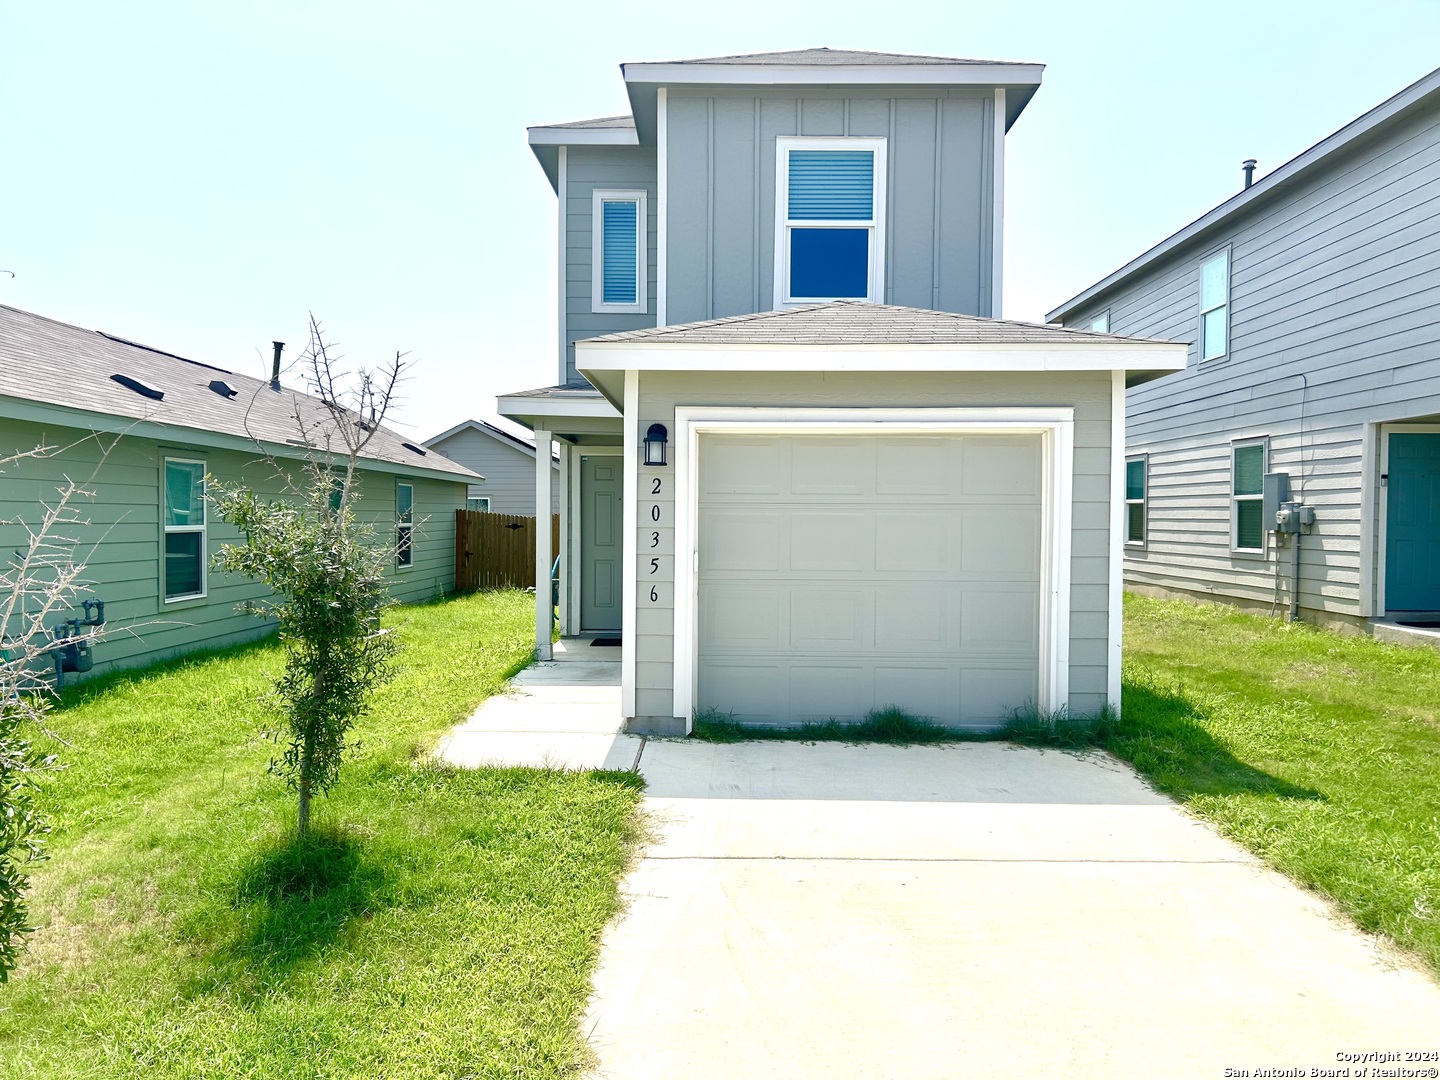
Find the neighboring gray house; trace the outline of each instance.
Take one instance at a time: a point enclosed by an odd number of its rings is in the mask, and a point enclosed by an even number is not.
[[[469,509],[514,515],[535,516],[535,447],[533,442],[511,434],[492,424],[471,419],[463,422],[426,441],[424,445],[480,475],[482,480],[469,486],[467,504]],[[558,457],[552,456],[555,476],[552,480],[552,514],[559,512]]]
[[[18,461],[0,473],[0,551],[10,553],[27,545],[26,527],[69,477],[94,494],[76,505],[88,523],[76,533],[92,597],[105,601],[108,633],[93,651],[96,672],[253,638],[275,628],[236,610],[238,605],[267,595],[258,582],[212,569],[211,559],[222,543],[239,541],[239,531],[213,516],[207,498],[207,478],[243,483],[261,493],[285,498],[287,478],[302,483],[304,455],[322,452],[334,419],[320,401],[294,390],[93,331],[0,305],[0,459],[44,445],[57,451],[43,458]],[[454,589],[454,520],[474,473],[381,427],[363,451],[357,512],[397,545],[388,585],[393,596],[405,602],[427,600]],[[80,615],[64,610],[55,619]]]
[[[1128,392],[1129,480],[1125,580],[1138,591],[1218,597],[1265,610],[1291,602],[1293,546],[1262,513],[1262,475],[1288,473],[1292,498],[1313,509],[1314,525],[1300,534],[1299,608],[1311,620],[1366,628],[1375,621],[1433,623],[1440,615],[1440,74],[1437,70],[1296,157],[1050,313],[1062,325],[1191,341],[1187,370]]]
[[[954,726],[993,727],[1026,705],[1087,715],[1119,700],[1123,388],[1184,365],[1184,345],[1000,320],[1005,135],[1040,85],[1040,65],[814,49],[693,61],[622,65],[632,116],[529,129],[529,141],[558,197],[557,385],[502,396],[498,411],[561,446],[560,616],[564,634],[621,634],[622,712],[632,730],[687,732],[696,715],[713,709],[746,723],[787,724],[828,717],[851,721],[887,704]],[[547,581],[537,581],[537,650],[549,656],[552,614]],[[552,565],[549,531],[537,531],[537,567]],[[536,487],[546,492],[551,469],[537,460]]]

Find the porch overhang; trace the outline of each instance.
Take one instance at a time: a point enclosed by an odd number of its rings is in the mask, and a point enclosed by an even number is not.
[[[549,432],[552,437],[574,443],[619,441],[622,432],[621,413],[601,392],[588,388],[552,387],[497,397],[497,413],[533,431],[540,430]]]

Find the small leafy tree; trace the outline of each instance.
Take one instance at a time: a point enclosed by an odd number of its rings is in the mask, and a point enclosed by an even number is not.
[[[402,367],[401,356],[380,371],[343,372],[312,316],[310,344],[302,358],[306,379],[325,409],[318,422],[297,404],[296,418],[313,451],[302,467],[302,481],[288,483],[288,498],[270,502],[242,485],[211,484],[212,498],[220,516],[244,532],[244,544],[222,546],[214,561],[220,569],[253,577],[273,590],[272,598],[246,606],[253,614],[278,621],[286,662],[272,699],[285,723],[285,751],[270,767],[298,794],[298,833],[308,835],[312,797],[328,792],[338,778],[354,722],[366,711],[372,692],[389,677],[398,643],[381,627],[381,615],[390,603],[383,572],[395,556],[394,541],[377,539],[374,528],[355,516],[359,456],[389,412]],[[283,464],[271,461],[284,476]]]
[[[31,731],[45,733],[45,719],[54,698],[52,650],[98,635],[94,627],[55,635],[49,627],[71,613],[78,595],[86,591],[84,560],[77,557],[80,529],[87,524],[76,504],[92,493],[69,480],[58,487],[53,502],[41,502],[32,520],[12,519],[0,523],[17,531],[21,542],[0,571],[0,983],[6,982],[17,964],[27,935],[32,932],[26,895],[31,867],[45,858],[44,840],[50,828],[36,804],[36,781],[41,774],[60,767],[55,754],[41,754],[31,743]],[[58,450],[44,445],[0,459],[0,473],[26,459],[52,457]]]

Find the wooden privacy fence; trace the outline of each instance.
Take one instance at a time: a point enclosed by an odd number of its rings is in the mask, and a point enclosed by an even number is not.
[[[533,587],[536,582],[535,550],[537,519],[532,516],[520,516],[460,509],[456,513],[455,587],[458,593],[480,589]],[[559,552],[559,516],[551,515],[551,542],[552,560]]]

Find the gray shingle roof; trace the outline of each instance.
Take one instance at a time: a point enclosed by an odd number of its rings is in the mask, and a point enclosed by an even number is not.
[[[97,331],[88,330],[0,304],[0,396],[187,429],[213,432],[277,446],[293,445],[295,455],[305,453],[304,429],[316,438],[333,422],[325,406],[316,398],[286,387],[273,392],[266,381],[170,354]],[[363,457],[416,469],[468,477],[474,474],[438,454],[421,454],[407,448],[405,436],[381,427],[367,445]],[[116,374],[127,376],[163,392],[161,400],[149,398],[111,379]],[[239,392],[228,398],[209,388],[213,380],[222,380]]]
[[[736,316],[687,324],[649,328],[586,339],[576,344],[580,349],[592,343],[834,345],[917,344],[1037,344],[1063,347],[1070,344],[1154,345],[1158,340],[897,306],[872,304],[859,301],[838,301],[804,307]]]
[[[867,65],[884,66],[923,65],[988,65],[1010,63],[1001,61],[890,53],[822,47],[817,48],[750,54],[744,54],[674,61],[669,63],[694,65],[857,66]]]

